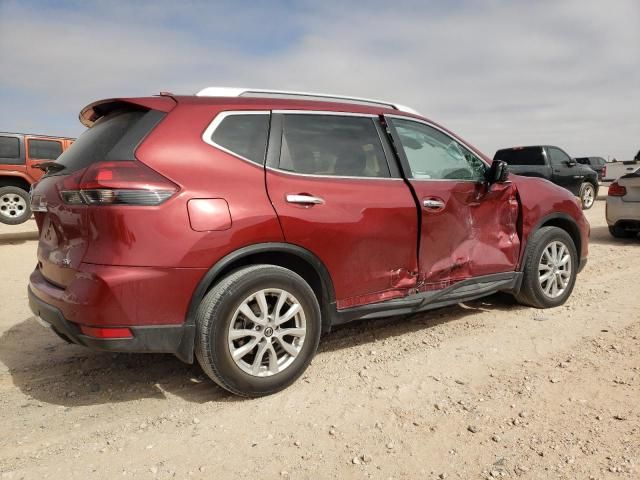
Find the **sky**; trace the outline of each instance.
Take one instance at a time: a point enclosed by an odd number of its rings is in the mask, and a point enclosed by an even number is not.
[[[133,0],[58,1],[0,0],[0,130],[78,136],[84,129],[76,117],[83,106],[100,98],[152,95],[164,91],[190,95],[207,86],[233,86],[323,92],[388,100],[409,106],[457,133],[491,157],[498,148],[520,145],[556,144],[573,156],[597,156],[630,160],[640,149],[640,0],[534,0],[353,1],[349,0],[251,2],[240,0],[205,1]]]

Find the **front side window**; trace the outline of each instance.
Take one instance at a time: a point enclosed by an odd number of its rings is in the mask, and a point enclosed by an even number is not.
[[[60,141],[28,139],[28,147],[29,157],[33,159],[55,160],[62,154],[62,145]]]
[[[390,173],[379,136],[373,118],[369,117],[311,114],[284,114],[281,153],[279,169],[303,174],[356,177],[390,177]]]
[[[570,157],[565,153],[559,149],[554,147],[549,147],[548,150],[550,156],[550,160],[551,164],[556,165],[565,165],[566,167],[567,162],[571,161]]]
[[[0,164],[17,164],[21,163],[20,158],[20,143],[18,138],[12,137],[0,136]]]
[[[486,168],[484,162],[453,138],[434,128],[424,124],[407,120],[392,119],[393,124],[399,136],[401,144],[408,161],[412,176],[417,179],[440,179],[483,181]]]

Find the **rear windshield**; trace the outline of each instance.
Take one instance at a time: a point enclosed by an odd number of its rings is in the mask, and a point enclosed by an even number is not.
[[[66,175],[75,171],[85,168],[98,161],[112,161],[135,160],[134,152],[144,137],[161,121],[165,114],[154,110],[131,110],[127,111],[116,111],[98,120],[91,128],[85,131],[55,162],[66,167],[52,174]]]
[[[528,166],[535,165],[545,165],[544,158],[541,147],[523,147],[521,148],[498,150],[494,156],[494,160],[501,160],[510,165],[524,165]]]

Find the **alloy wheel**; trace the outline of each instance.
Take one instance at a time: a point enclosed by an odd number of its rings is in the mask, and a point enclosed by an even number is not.
[[[539,262],[538,271],[538,280],[541,288],[545,295],[550,298],[556,298],[562,295],[568,286],[571,278],[572,270],[572,264],[571,255],[566,245],[560,241],[553,241],[547,245],[542,254]]]
[[[0,215],[6,218],[13,219],[17,218],[24,214],[27,207],[26,201],[20,196],[13,193],[8,193],[0,196]]]
[[[300,352],[306,336],[306,320],[304,310],[295,296],[283,289],[262,289],[245,298],[235,312],[228,331],[228,345],[231,356],[237,366],[245,372],[253,376],[263,377],[274,375],[286,369],[293,363]]]

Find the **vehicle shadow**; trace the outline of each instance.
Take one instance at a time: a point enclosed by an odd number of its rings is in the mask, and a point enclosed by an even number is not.
[[[0,360],[7,368],[15,386],[25,394],[38,401],[70,407],[122,402],[145,398],[166,398],[172,395],[178,396],[189,402],[200,403],[211,401],[236,401],[238,397],[233,396],[208,379],[197,363],[189,366],[170,354],[134,354],[99,352],[90,350],[81,346],[66,343],[53,332],[43,327],[32,316],[6,331],[0,336]]]
[[[0,245],[5,244],[10,244],[14,245],[24,243],[24,242],[38,240],[39,236],[38,231],[26,231],[28,232],[5,233],[0,234]]]
[[[589,242],[594,244],[623,246],[636,245],[640,245],[640,236],[625,238],[615,238],[610,233],[607,226],[599,226],[595,227],[592,227]]]
[[[233,402],[242,400],[219,387],[207,377],[197,363],[189,366],[170,354],[134,354],[95,352],[83,347],[66,343],[31,317],[5,331],[0,338],[0,361],[6,366],[15,386],[36,401],[70,407],[122,402],[146,398],[161,399],[176,396],[193,403],[205,403],[211,401]],[[336,327],[321,340],[318,354],[348,348],[408,334],[460,319],[482,310],[498,311],[505,310],[516,312],[526,307],[517,306],[510,295],[498,294],[480,300],[413,315],[355,322],[347,325]]]

